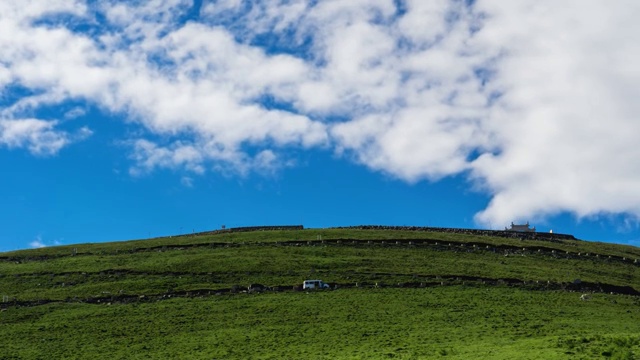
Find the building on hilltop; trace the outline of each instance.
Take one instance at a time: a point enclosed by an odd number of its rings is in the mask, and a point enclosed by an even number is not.
[[[510,229],[505,227],[505,231],[524,232],[534,232],[536,231],[535,227],[531,228],[530,227],[529,222],[526,222],[526,224],[520,225],[514,224],[512,221],[511,224]]]

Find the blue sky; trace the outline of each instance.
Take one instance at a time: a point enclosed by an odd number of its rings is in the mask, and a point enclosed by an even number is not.
[[[628,7],[596,1],[569,1],[561,7],[551,1],[524,1],[508,5],[496,0],[460,1],[376,0],[332,1],[158,0],[139,2],[64,0],[45,2],[0,3],[0,160],[3,170],[0,180],[0,251],[63,244],[135,239],[237,226],[295,224],[313,227],[378,224],[502,229],[511,222],[529,221],[539,230],[573,234],[579,238],[639,245],[640,185],[640,151],[637,147],[640,82],[640,45],[627,35],[640,31]]]

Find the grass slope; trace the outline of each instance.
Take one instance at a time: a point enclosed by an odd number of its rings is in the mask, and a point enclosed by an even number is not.
[[[556,242],[534,241],[430,232],[339,229],[313,229],[294,231],[263,231],[72,246],[29,250],[0,254],[0,294],[5,302],[0,303],[0,358],[12,359],[239,358],[348,358],[467,358],[471,359],[640,358],[640,297],[596,292],[589,301],[580,301],[580,292],[569,292],[575,279],[595,284],[603,284],[640,290],[639,266],[633,261],[640,257],[640,248],[572,240]],[[336,290],[320,292],[283,291],[252,294],[242,293],[230,294],[229,290],[257,283],[290,289],[306,278],[319,278],[342,286]],[[408,283],[426,285],[418,288],[402,288]],[[474,276],[493,280],[463,281]]]

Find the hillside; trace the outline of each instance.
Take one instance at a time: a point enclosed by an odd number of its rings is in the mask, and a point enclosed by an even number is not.
[[[362,227],[329,229],[251,228],[145,240],[66,246],[0,253],[1,324],[3,358],[304,358],[478,358],[545,358],[640,357],[640,248],[577,240],[570,236],[545,234],[527,235],[499,232],[426,228]],[[331,284],[332,291],[301,291],[302,280],[317,278]],[[246,291],[250,284],[264,285],[264,291]],[[582,294],[590,294],[589,300],[580,300]]]

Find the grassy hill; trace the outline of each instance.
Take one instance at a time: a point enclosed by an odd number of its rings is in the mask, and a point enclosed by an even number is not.
[[[86,244],[0,253],[0,359],[96,358],[101,359],[158,358],[194,359],[229,358],[346,358],[469,358],[506,359],[601,358],[638,359],[640,350],[640,248],[576,240],[566,236],[530,238],[491,236],[487,233],[432,231],[421,229],[357,229],[351,228],[226,232],[112,243]],[[319,278],[333,285],[329,291],[300,291],[302,280]],[[246,291],[250,284],[263,284],[268,291]],[[579,299],[586,292],[590,300]]]

